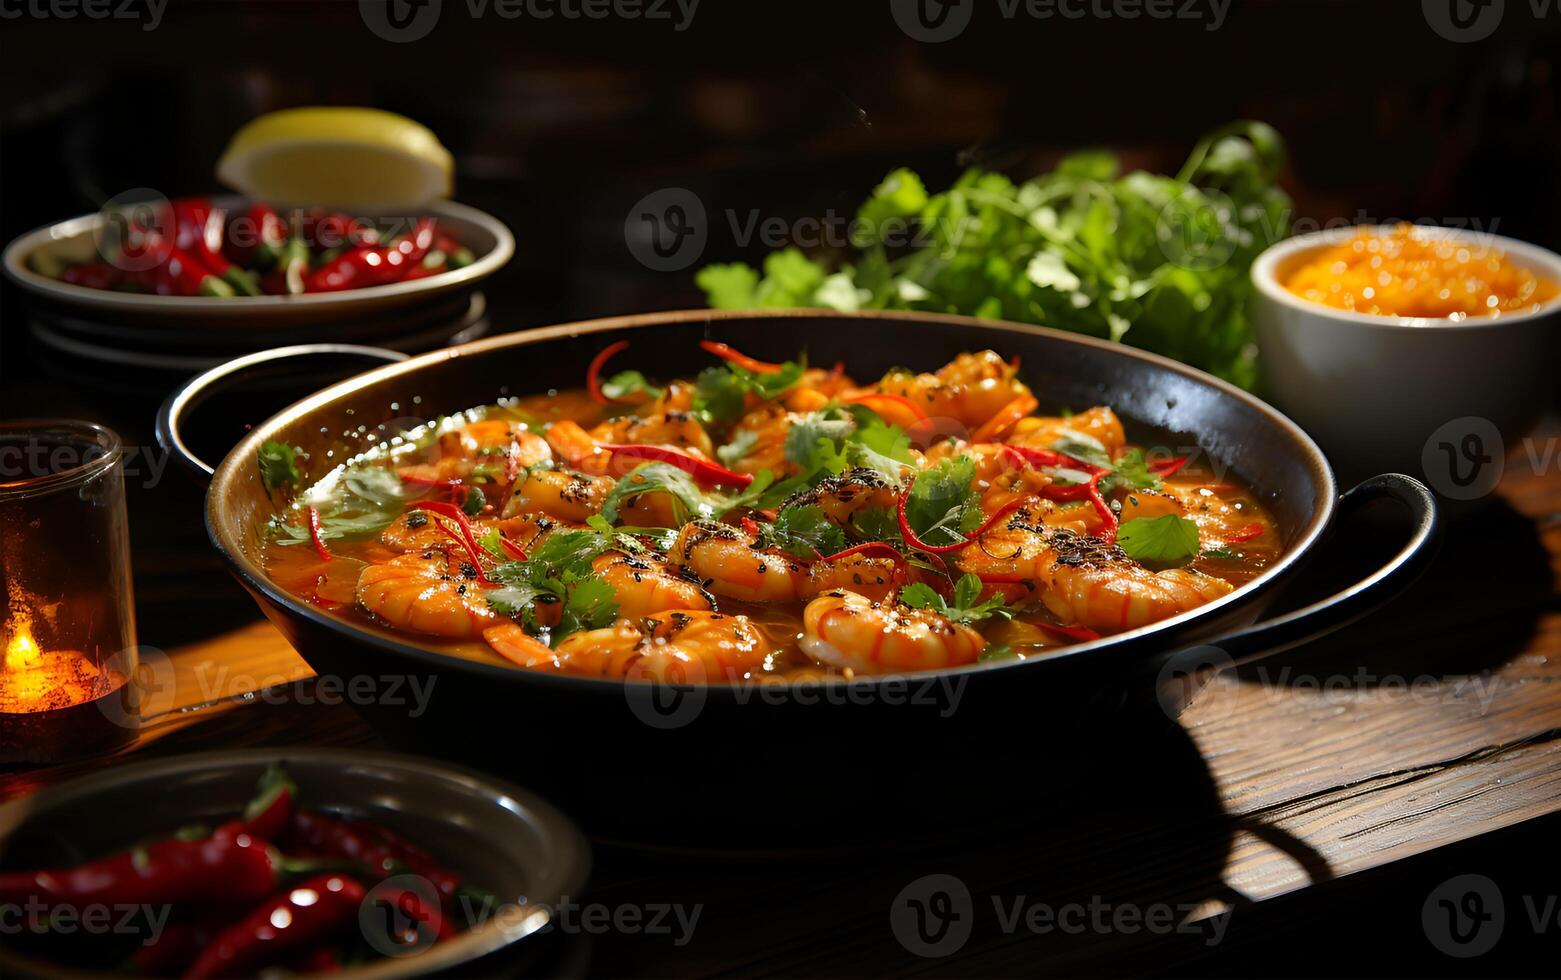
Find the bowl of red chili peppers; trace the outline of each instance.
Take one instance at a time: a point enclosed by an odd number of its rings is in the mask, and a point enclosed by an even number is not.
[[[323,207],[277,207],[269,203],[228,196],[158,200],[113,208],[39,228],[12,241],[3,254],[5,272],[36,300],[85,316],[128,324],[198,323],[202,330],[242,330],[265,326],[307,326],[399,312],[423,304],[450,305],[504,265],[514,255],[514,237],[501,221],[479,210],[449,201],[434,202],[413,214],[351,214]]]
[[[188,755],[130,765],[72,781],[0,807],[0,908],[8,925],[0,966],[4,975],[120,975],[200,978],[285,973],[402,977],[441,971],[513,969],[540,952],[555,909],[580,893],[589,865],[588,846],[576,827],[550,805],[526,791],[432,761],[372,752],[246,750]]]

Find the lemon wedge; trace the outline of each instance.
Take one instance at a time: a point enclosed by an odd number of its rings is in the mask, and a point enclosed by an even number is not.
[[[305,107],[271,112],[249,122],[234,135],[216,166],[217,179],[247,196],[281,204],[334,206],[347,209],[378,210],[417,208],[432,200],[450,197],[453,185],[453,158],[430,129],[404,116],[376,109],[353,107]]]

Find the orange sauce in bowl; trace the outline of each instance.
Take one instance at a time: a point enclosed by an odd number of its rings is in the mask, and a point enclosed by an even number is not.
[[[1378,315],[1457,320],[1529,312],[1558,295],[1558,285],[1515,263],[1499,248],[1439,236],[1436,230],[1402,223],[1386,234],[1367,229],[1344,243],[1324,250],[1292,272],[1284,284],[1291,292],[1309,301],[1344,310]]]

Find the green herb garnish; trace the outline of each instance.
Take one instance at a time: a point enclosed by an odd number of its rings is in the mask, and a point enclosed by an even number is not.
[[[1171,566],[1183,563],[1198,555],[1200,538],[1198,526],[1191,520],[1173,515],[1151,518],[1138,518],[1121,523],[1117,533],[1117,544],[1131,558],[1143,565]]]
[[[966,574],[955,583],[952,600],[947,600],[928,585],[918,582],[904,587],[900,593],[900,602],[913,608],[928,609],[941,614],[954,622],[969,626],[993,617],[1009,618],[1012,614],[999,594],[983,602],[977,602],[984,587],[980,579],[972,574]]]

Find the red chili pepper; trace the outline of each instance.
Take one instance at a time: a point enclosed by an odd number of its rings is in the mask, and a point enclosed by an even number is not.
[[[432,501],[413,503],[412,509],[426,511],[453,520],[457,526],[457,531],[453,532],[448,528],[440,526],[444,532],[463,546],[475,571],[478,584],[486,588],[496,588],[499,584],[488,578],[483,570],[482,559],[483,551],[474,533],[468,518],[461,508],[452,503]]]
[[[371,245],[379,243],[379,230],[365,219],[356,218],[339,211],[331,211],[315,208],[305,213],[302,219],[302,234],[307,244],[314,250],[327,250],[343,246],[358,245]]]
[[[48,904],[162,904],[191,901],[243,902],[261,899],[276,886],[277,862],[265,842],[247,835],[222,835],[196,840],[166,840],[68,869],[25,871],[0,874],[0,905],[41,901]]]
[[[389,830],[363,821],[350,821],[313,810],[299,810],[294,813],[285,838],[288,847],[301,849],[320,856],[343,859],[364,866],[377,876],[407,871],[427,878],[442,894],[451,895],[462,885],[459,876],[443,868],[428,855],[410,842]]]
[[[234,265],[221,252],[225,226],[225,212],[214,208],[205,199],[186,199],[173,203],[176,247],[200,262],[208,272],[222,279],[244,295],[260,295],[260,289],[248,272]]]
[[[1010,453],[1019,456],[1024,462],[1038,467],[1055,466],[1062,465],[1066,457],[1056,451],[1009,445],[1005,444],[1004,448]]]
[[[909,398],[896,394],[877,392],[867,392],[844,397],[842,401],[849,404],[863,404],[870,408],[876,403],[886,406],[894,406],[909,412],[916,422],[928,421],[928,415],[922,408]],[[880,415],[886,414],[879,410]]]
[[[324,542],[321,529],[321,516],[317,507],[309,506],[307,510],[307,518],[311,542],[322,561],[331,561],[333,556]]]
[[[666,447],[636,444],[632,445],[605,445],[600,448],[613,454],[627,457],[665,462],[683,470],[703,482],[747,487],[753,480],[753,475],[737,473],[715,464]]]
[[[608,405],[614,404],[614,400],[607,397],[602,391],[600,385],[600,376],[602,369],[609,359],[630,346],[629,341],[617,341],[600,350],[591,361],[586,373],[586,385],[590,397],[599,404]]]
[[[1100,491],[1099,482],[1108,472],[1097,468],[1091,475],[1088,483],[1065,485],[1050,485],[1040,490],[1041,496],[1051,500],[1068,500],[1089,499],[1100,517],[1103,525],[1102,538],[1108,542],[1115,541],[1119,521]]]
[[[245,974],[317,945],[323,940],[346,932],[357,925],[359,909],[367,894],[362,885],[345,875],[329,874],[311,878],[290,889],[283,895],[261,905],[243,919],[221,932],[184,974],[187,980]]]
[[[285,830],[292,812],[298,789],[282,765],[273,763],[263,774],[257,786],[256,794],[247,805],[240,818],[217,827],[215,835],[230,835],[245,834],[269,842],[277,840]]]
[[[125,279],[122,270],[105,262],[91,262],[68,266],[61,275],[61,281],[93,289],[113,289]]]
[[[434,221],[430,217],[419,220],[410,234],[385,246],[363,244],[353,247],[306,277],[305,292],[327,292],[383,285],[397,281],[421,263],[431,247],[434,236]]]
[[[516,543],[501,534],[500,539],[500,544],[509,555],[514,559],[519,561],[523,561],[527,559],[527,554],[524,549]]]
[[[263,202],[255,202],[243,216],[234,219],[222,244],[223,255],[240,267],[263,270],[268,269],[278,261],[282,247],[288,237],[286,224],[273,206]]]
[[[1036,623],[1043,629],[1069,638],[1081,642],[1086,642],[1101,639],[1101,634],[1089,628],[1080,626],[1064,626],[1047,623]]]
[[[1185,455],[1150,463],[1150,468],[1163,478],[1167,478],[1174,475],[1187,465],[1191,457]]]
[[[744,516],[740,522],[742,528],[746,534],[753,537],[757,537],[760,533],[760,525],[750,517]]]
[[[918,550],[933,554],[943,554],[957,551],[969,545],[993,527],[1004,516],[1028,503],[1030,498],[1018,498],[1002,506],[962,540],[953,544],[936,546],[927,544],[919,538],[910,524],[907,515],[907,503],[915,481],[914,477],[901,493],[897,505],[897,517],[903,539]]]
[[[209,912],[196,918],[171,922],[158,934],[137,947],[131,958],[136,973],[144,976],[165,977],[181,975],[211,942],[218,931],[230,924],[232,915],[222,918]]]
[[[706,340],[698,344],[703,350],[751,372],[763,374],[779,373],[785,365],[761,361],[746,355],[725,343]]]
[[[1227,536],[1223,539],[1228,543],[1239,543],[1249,541],[1261,536],[1266,530],[1265,526],[1259,523],[1252,523],[1243,527],[1233,534]]]
[[[170,242],[161,250],[167,253],[161,264],[143,274],[143,280],[159,295],[208,296],[229,297],[234,296],[234,290],[227,282],[210,273],[200,261]]]
[[[896,575],[905,578],[909,578],[909,563],[903,554],[891,544],[881,541],[869,541],[829,555],[820,556],[814,561],[821,562],[833,561],[856,555],[876,551],[882,551],[896,562]]]

